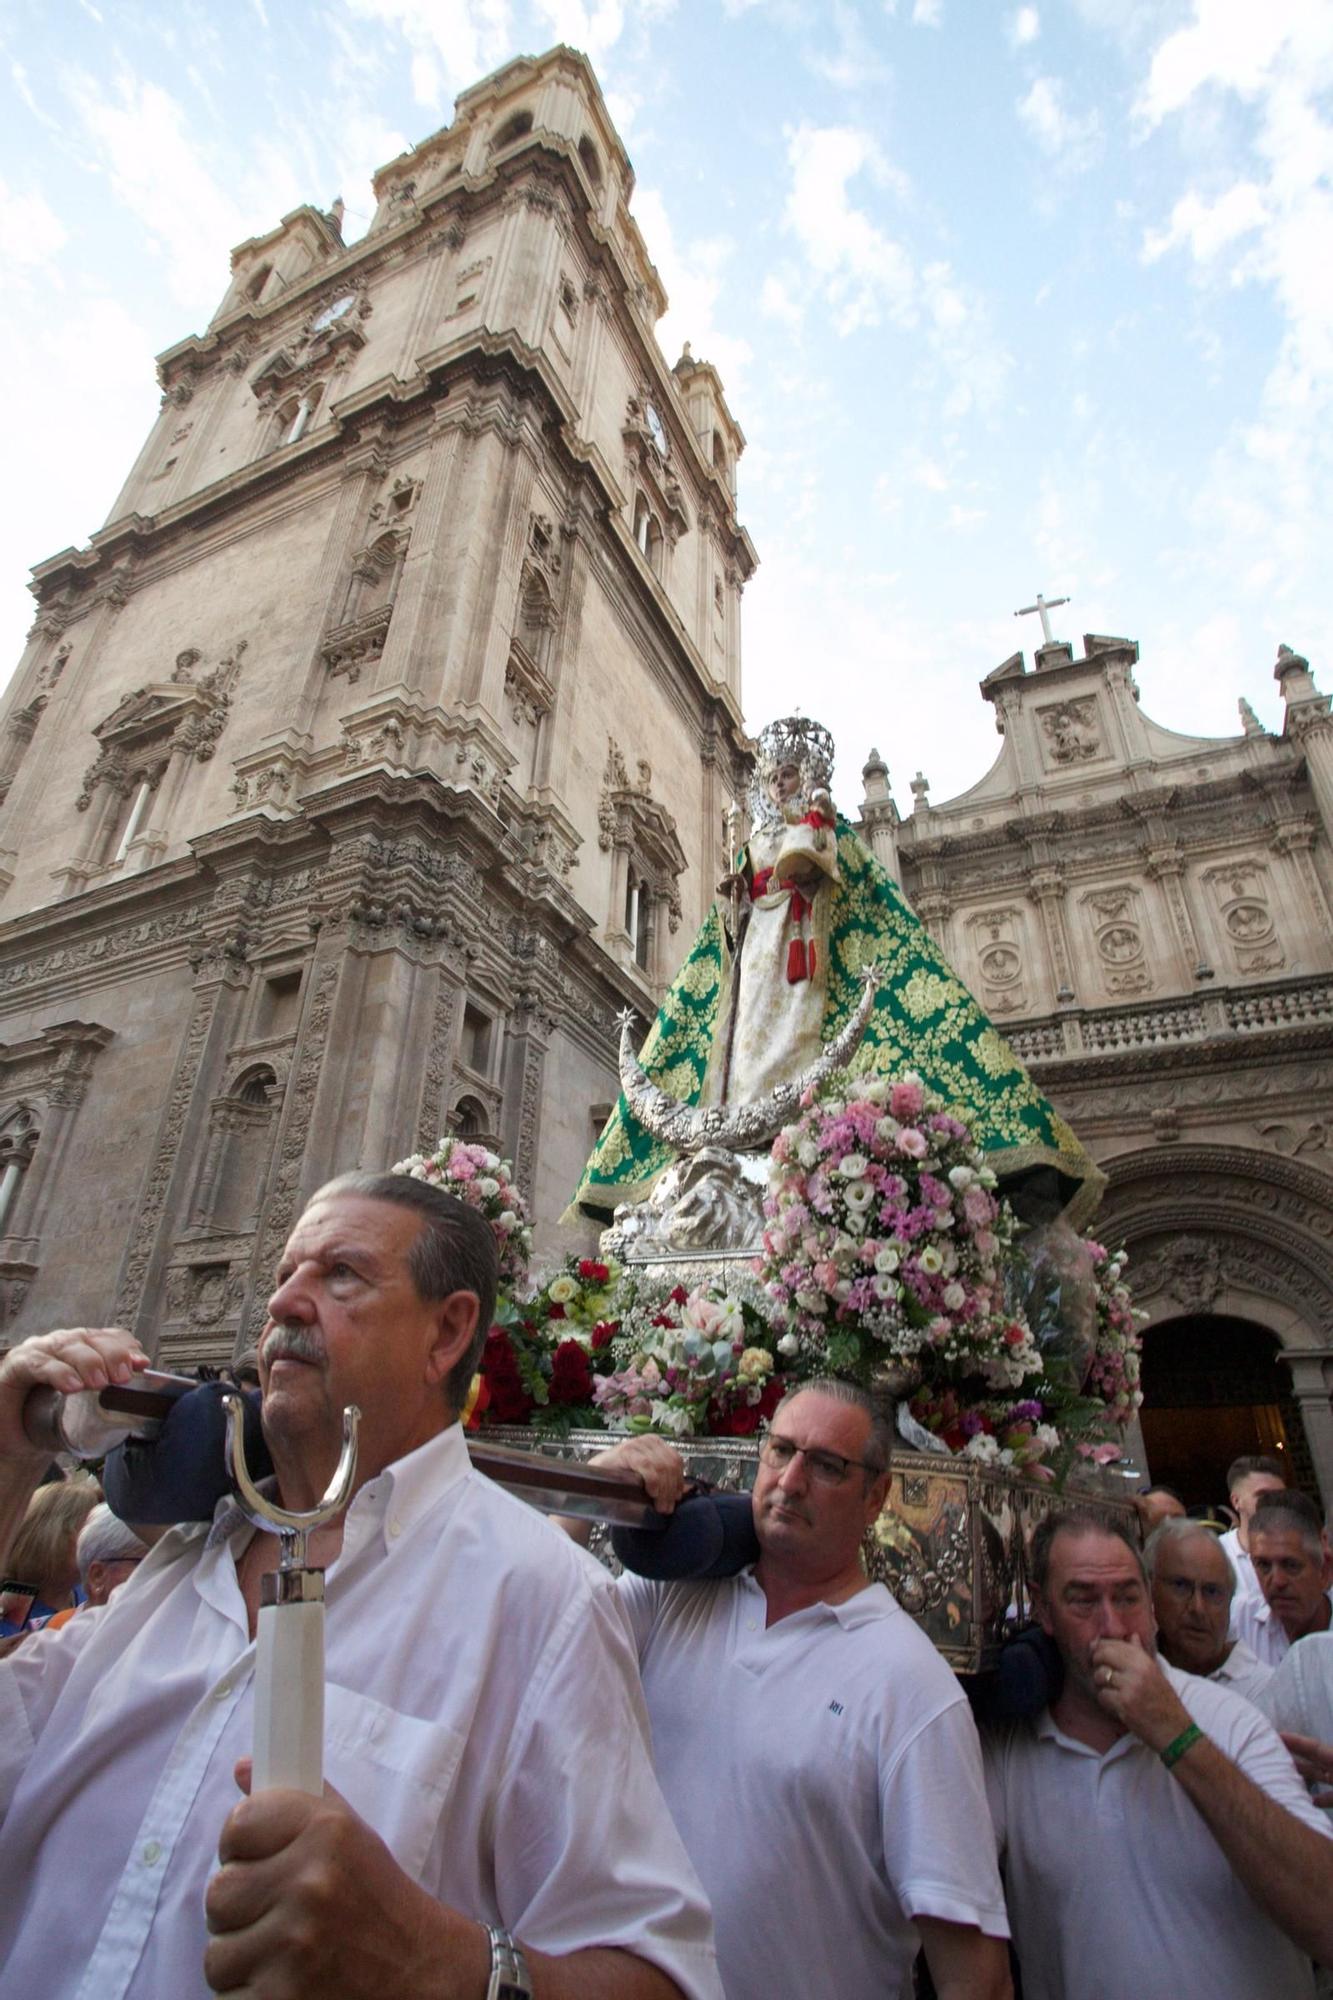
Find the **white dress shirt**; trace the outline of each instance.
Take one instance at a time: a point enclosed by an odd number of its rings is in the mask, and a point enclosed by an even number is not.
[[[1278,1729],[1310,1736],[1326,1744],[1333,1744],[1333,1632],[1306,1636],[1292,1645],[1279,1668],[1273,1674],[1265,1692],[1264,1709]]]
[[[1035,1719],[985,1732],[987,1789],[999,1845],[1025,2000],[1294,2000],[1311,2000],[1315,1990],[1309,1961],[1263,1912],[1242,1886],[1203,1818],[1157,1754],[1128,1732],[1102,1754],[1059,1730],[1048,1709]],[[1251,1704],[1210,1680],[1186,1674],[1158,1661],[1194,1721],[1244,1773],[1293,1815],[1325,1834],[1329,1831],[1271,1725]]]
[[[327,1574],[326,1778],[387,1842],[401,1867],[441,1901],[556,1955],[595,1945],[625,1947],[658,1964],[692,1997],[720,2000],[706,1905],[654,1780],[633,1656],[612,1580],[555,1528],[471,1469],[457,1424],[367,1483],[347,1513],[342,1552]],[[224,1818],[238,1799],[232,1765],[252,1748],[254,1652],[234,1561],[252,1533],[225,1501],[213,1526],[171,1529],[108,1606],[34,1639],[0,1667],[0,1948],[5,1992],[48,2000],[189,2000],[205,1994],[203,1897]]]
[[[834,1606],[818,1604],[766,1626],[767,1600],[751,1572],[721,1582],[656,1584],[628,1575],[619,1580],[635,1628],[660,1780],[687,1849],[714,1906],[720,1973],[729,2000],[892,2000],[912,1993],[911,1966],[920,1942],[912,1918],[938,1918],[1006,1938],[1008,1927],[987,1815],[977,1735],[965,1697],[935,1648],[879,1583]]]

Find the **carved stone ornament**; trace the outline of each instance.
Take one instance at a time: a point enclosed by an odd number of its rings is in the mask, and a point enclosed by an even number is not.
[[[374,663],[382,655],[392,615],[392,604],[384,603],[328,632],[321,644],[321,658],[330,677],[346,677],[350,685],[358,682],[363,667]]]
[[[156,785],[173,753],[208,762],[228,719],[232,693],[248,643],[243,639],[216,668],[202,674],[196,671],[202,655],[194,648],[179,653],[170,682],[139,689],[126,697],[92,732],[101,746],[98,757],[85,773],[76,809],[87,811],[96,788],[103,784],[123,793],[144,778]]]
[[[1051,760],[1058,765],[1073,765],[1096,757],[1102,752],[1094,696],[1069,699],[1037,710],[1038,719],[1047,741]]]
[[[1134,1289],[1144,1296],[1163,1291],[1170,1293],[1187,1314],[1206,1314],[1211,1310],[1223,1286],[1222,1251],[1217,1240],[1195,1235],[1183,1235],[1134,1262]]]

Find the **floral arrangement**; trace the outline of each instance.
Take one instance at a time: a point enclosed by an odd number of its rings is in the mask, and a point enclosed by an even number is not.
[[[845,1079],[833,1096],[805,1103],[800,1120],[782,1130],[773,1146],[760,1275],[781,1328],[777,1352],[797,1378],[827,1371],[870,1383],[887,1372],[895,1388],[979,1381],[985,1394],[1017,1389],[1043,1370],[1042,1356],[1020,1311],[1006,1306],[1003,1268],[1013,1234],[1013,1217],[995,1193],[995,1177],[967,1129],[910,1073],[897,1081],[865,1076]]]
[[[707,1284],[691,1291],[679,1284],[671,1289],[644,1287],[637,1294],[610,1345],[611,1367],[596,1380],[592,1394],[603,1422],[613,1431],[657,1431],[671,1436],[752,1435],[776,1407],[787,1385],[776,1371],[771,1334],[758,1301]]]
[[[484,1146],[458,1138],[441,1138],[434,1153],[413,1155],[395,1164],[391,1171],[434,1183],[481,1213],[491,1225],[496,1240],[501,1294],[514,1295],[526,1285],[532,1240],[526,1201],[515,1183],[512,1164]]]
[[[1143,1403],[1140,1381],[1142,1342],[1139,1326],[1148,1316],[1134,1307],[1130,1290],[1123,1277],[1129,1259],[1123,1247],[1111,1252],[1098,1242],[1086,1238],[1087,1249],[1093,1263],[1095,1286],[1096,1336],[1094,1352],[1085,1387],[1087,1394],[1099,1398],[1104,1406],[1101,1424],[1121,1428],[1130,1422]]]

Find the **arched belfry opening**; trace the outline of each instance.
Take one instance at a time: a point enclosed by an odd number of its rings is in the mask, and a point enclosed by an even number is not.
[[[1144,1403],[1140,1418],[1151,1478],[1176,1488],[1188,1505],[1219,1504],[1225,1499],[1227,1466],[1238,1456],[1256,1454],[1276,1456],[1287,1465],[1289,1482],[1312,1493],[1318,1490],[1303,1422],[1277,1334],[1250,1319],[1202,1312],[1165,1320],[1145,1332],[1142,1377]]]

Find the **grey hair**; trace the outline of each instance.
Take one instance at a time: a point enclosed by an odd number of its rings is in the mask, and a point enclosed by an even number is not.
[[[1324,1522],[1319,1510],[1308,1496],[1295,1489],[1261,1494],[1249,1527],[1251,1543],[1256,1532],[1297,1533],[1308,1551],[1317,1557],[1322,1557]]]
[[[792,1384],[783,1400],[783,1404],[802,1394],[817,1394],[862,1411],[868,1417],[869,1427],[863,1460],[867,1488],[887,1470],[894,1439],[893,1417],[882,1401],[856,1383],[837,1377],[819,1377]]]
[[[354,1171],[343,1174],[318,1189],[311,1202],[346,1195],[389,1203],[412,1210],[420,1219],[419,1233],[407,1252],[408,1271],[423,1302],[439,1301],[460,1290],[474,1293],[480,1305],[474,1337],[445,1380],[444,1389],[451,1411],[456,1414],[465,1404],[495,1312],[498,1277],[498,1256],[493,1228],[478,1211],[437,1186],[404,1173]]]
[[[1228,1594],[1233,1597],[1237,1586],[1236,1571],[1229,1555],[1216,1534],[1204,1524],[1187,1518],[1170,1518],[1159,1524],[1149,1536],[1143,1551],[1143,1560],[1150,1584],[1155,1580],[1158,1557],[1166,1545],[1197,1537],[1201,1537],[1218,1550],[1224,1562],[1228,1579]]]
[[[1149,1581],[1142,1550],[1127,1527],[1086,1507],[1072,1507],[1045,1515],[1031,1537],[1028,1565],[1033,1588],[1042,1595],[1046,1595],[1052,1547],[1058,1535],[1064,1533],[1074,1536],[1096,1535],[1120,1541],[1132,1554],[1139,1572],[1146,1585]]]
[[[86,1589],[93,1563],[143,1558],[149,1550],[128,1525],[119,1519],[105,1502],[99,1502],[91,1511],[78,1537],[76,1548],[76,1562],[81,1585]]]

